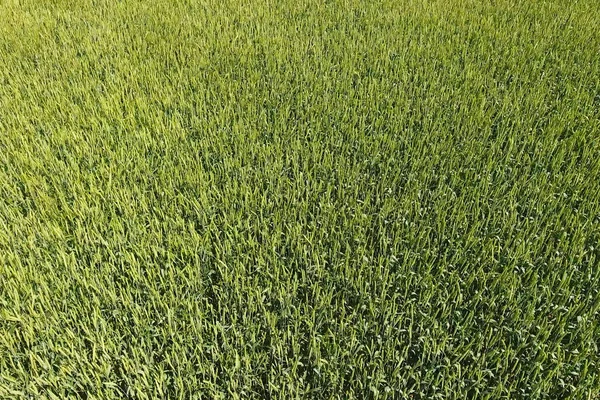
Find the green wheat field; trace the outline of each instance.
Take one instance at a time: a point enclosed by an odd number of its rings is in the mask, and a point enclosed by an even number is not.
[[[600,399],[600,1],[545,0],[0,0],[0,399]]]

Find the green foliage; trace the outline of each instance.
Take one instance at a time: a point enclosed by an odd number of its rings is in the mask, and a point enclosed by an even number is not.
[[[597,1],[353,0],[156,0],[0,0],[0,398],[173,399],[389,399],[592,399],[600,396],[600,8]]]

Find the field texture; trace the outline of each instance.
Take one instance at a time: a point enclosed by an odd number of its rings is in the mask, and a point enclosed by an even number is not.
[[[600,7],[598,0],[561,1],[475,0],[218,0],[94,1],[0,0],[0,399],[599,399],[600,387]]]

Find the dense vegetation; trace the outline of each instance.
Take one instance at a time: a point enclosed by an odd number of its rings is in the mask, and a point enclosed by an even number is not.
[[[156,0],[0,0],[0,398],[175,399],[409,398],[414,399],[596,399],[600,393],[600,6],[597,0],[562,1],[356,0]]]

